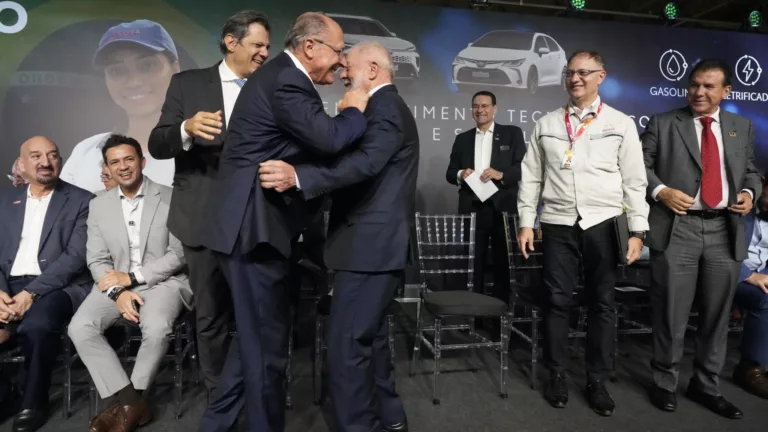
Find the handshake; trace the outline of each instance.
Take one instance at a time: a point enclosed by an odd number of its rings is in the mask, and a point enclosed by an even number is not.
[[[362,112],[364,112],[368,102],[369,96],[367,92],[359,88],[355,88],[350,90],[346,92],[344,96],[338,103],[338,113],[345,109],[353,107],[358,109]]]

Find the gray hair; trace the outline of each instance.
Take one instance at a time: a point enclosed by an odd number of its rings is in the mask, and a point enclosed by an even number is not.
[[[293,51],[298,50],[301,45],[308,39],[324,33],[328,31],[328,17],[324,14],[320,12],[308,12],[301,15],[297,18],[288,32],[285,39],[285,48]]]
[[[350,51],[354,50],[359,53],[362,57],[376,62],[379,67],[387,72],[390,77],[394,76],[394,68],[392,59],[389,52],[381,43],[374,41],[365,41],[354,45]]]

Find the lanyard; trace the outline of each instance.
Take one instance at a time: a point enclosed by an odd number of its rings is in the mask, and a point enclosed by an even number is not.
[[[565,122],[567,131],[569,136],[570,144],[571,144],[570,149],[573,150],[575,142],[578,140],[592,121],[597,118],[603,107],[603,102],[601,101],[598,107],[597,112],[595,115],[586,120],[576,133],[574,136],[570,119],[570,114],[568,109],[568,105],[565,106]]]

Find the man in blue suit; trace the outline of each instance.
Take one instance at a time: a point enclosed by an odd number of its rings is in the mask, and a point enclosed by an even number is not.
[[[229,430],[236,420],[240,396],[244,392],[249,431],[283,431],[285,419],[285,373],[287,361],[289,310],[290,258],[299,235],[309,221],[309,207],[301,196],[262,189],[257,182],[259,163],[274,158],[299,163],[338,153],[364,134],[366,123],[363,113],[368,97],[364,91],[349,92],[341,102],[342,111],[334,118],[327,115],[315,84],[332,84],[334,71],[339,67],[344,44],[342,30],[336,22],[319,13],[305,13],[296,20],[286,38],[286,50],[255,72],[245,84],[234,107],[221,155],[218,176],[212,188],[204,246],[216,252],[232,292],[234,304],[238,343],[232,345],[214,399],[203,420],[203,430]]]
[[[746,234],[749,242],[747,259],[742,262],[739,279],[734,298],[734,304],[741,309],[744,316],[743,332],[740,347],[741,360],[734,370],[734,382],[749,392],[763,398],[768,399],[768,377],[765,373],[765,369],[768,364],[768,268],[766,264],[768,260],[768,193],[765,188],[768,184],[763,177],[763,193],[754,210],[745,217]]]
[[[388,51],[378,42],[357,44],[346,56],[346,67],[340,78],[372,95],[365,112],[369,127],[359,144],[328,165],[314,164],[295,166],[295,177],[291,167],[282,162],[272,161],[262,164],[260,179],[263,187],[283,190],[292,185],[281,183],[282,178],[296,178],[296,184],[306,200],[331,192],[332,203],[325,252],[326,267],[335,271],[333,300],[328,337],[328,353],[330,373],[330,390],[337,419],[337,430],[346,432],[407,431],[406,416],[395,386],[391,354],[388,348],[385,310],[403,279],[408,256],[410,225],[413,217],[419,153],[418,131],[412,114],[392,83],[393,63]]]
[[[60,336],[76,309],[87,295],[93,282],[86,265],[86,223],[92,194],[59,179],[62,163],[57,146],[49,139],[38,136],[28,140],[21,147],[20,165],[29,185],[0,193],[0,320],[5,326],[0,331],[0,345],[17,335],[25,360],[26,374],[20,408],[13,425],[14,432],[27,432],[39,429],[47,420],[48,397],[52,371],[60,344]],[[5,379],[0,382],[1,406],[4,410],[13,405],[14,391]]]

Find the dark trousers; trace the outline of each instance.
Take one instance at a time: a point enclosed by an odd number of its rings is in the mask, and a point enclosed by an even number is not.
[[[764,293],[760,288],[746,282],[740,282],[737,287],[734,300],[744,313],[743,331],[741,337],[740,349],[742,361],[747,361],[757,363],[763,366],[768,365],[768,294]]]
[[[236,423],[238,413],[243,405],[241,394],[245,394],[244,407],[247,415],[248,431],[259,432],[283,432],[285,424],[285,377],[288,350],[289,308],[289,292],[291,288],[290,262],[269,245],[244,254],[237,249],[232,255],[216,254],[232,291],[237,332],[236,341],[231,346],[213,401],[204,415],[202,431],[229,431]]]
[[[330,390],[337,421],[337,430],[344,432],[362,432],[381,431],[383,427],[400,423],[406,419],[402,403],[395,389],[395,378],[388,342],[388,328],[384,312],[404,277],[402,271],[378,273],[363,273],[339,271],[334,276],[334,288],[328,336],[328,359],[330,374]]]
[[[32,305],[18,325],[11,324],[8,328],[15,329],[25,358],[24,365],[26,372],[21,409],[42,409],[47,406],[52,373],[61,344],[61,335],[73,314],[72,305],[69,295],[62,290],[58,290],[45,295]],[[12,297],[21,292],[29,283],[33,281],[34,277],[10,278],[8,295]],[[0,383],[0,387],[11,385],[6,381]],[[6,393],[6,389],[0,389],[0,394]]]
[[[611,219],[582,231],[578,224],[573,226],[541,224],[543,232],[543,281],[548,297],[544,318],[545,328],[545,348],[544,355],[545,365],[553,372],[563,373],[567,367],[569,356],[568,352],[569,314],[574,291],[580,278],[580,263],[583,267],[584,293],[588,310],[586,349],[586,372],[589,381],[603,380],[611,377],[614,369],[615,313],[616,241],[613,232],[613,223]]]
[[[510,292],[510,284],[509,265],[505,231],[502,213],[496,209],[490,200],[484,202],[472,201],[472,211],[476,213],[475,254],[474,278],[473,282],[476,292],[484,293],[485,273],[485,264],[487,259],[488,247],[490,242],[493,266],[494,285],[491,295],[507,303],[509,302]]]
[[[671,231],[669,243],[665,251],[651,251],[651,298],[654,353],[652,364],[654,384],[667,391],[676,391],[679,377],[679,365],[683,355],[684,339],[691,309],[695,299],[698,312],[694,372],[691,382],[697,389],[714,396],[719,395],[719,376],[725,360],[728,326],[731,315],[731,306],[739,272],[739,262],[733,259],[727,218],[706,219],[696,216],[689,215],[679,217]]]
[[[202,247],[189,247],[184,245],[184,254],[189,270],[189,281],[195,300],[197,346],[204,381],[210,396],[214,393],[225,362],[231,339],[230,328],[233,317],[231,292],[213,251]]]

